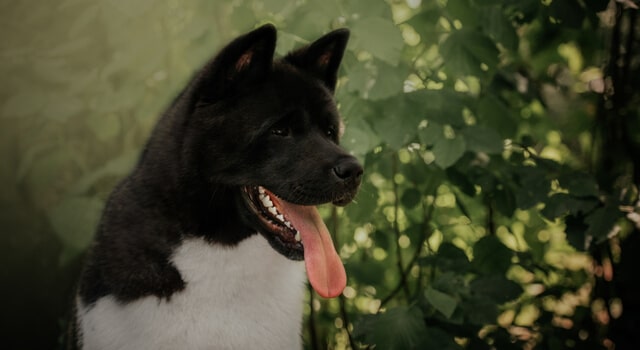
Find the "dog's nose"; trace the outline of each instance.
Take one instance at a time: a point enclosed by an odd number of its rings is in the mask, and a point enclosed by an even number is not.
[[[355,158],[348,158],[338,163],[338,165],[333,168],[335,175],[342,180],[347,181],[359,181],[363,173],[363,168]]]

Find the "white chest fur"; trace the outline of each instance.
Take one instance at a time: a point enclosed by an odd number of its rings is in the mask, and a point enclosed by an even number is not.
[[[173,295],[169,300],[162,300],[155,297],[146,297],[131,303],[119,304],[110,296],[99,299],[91,308],[79,304],[78,310],[84,349],[301,349],[301,325],[305,276],[303,263],[291,261],[274,251],[262,236],[255,235],[232,248],[209,244],[200,239],[185,240],[176,250],[172,260],[186,283],[186,289]]]

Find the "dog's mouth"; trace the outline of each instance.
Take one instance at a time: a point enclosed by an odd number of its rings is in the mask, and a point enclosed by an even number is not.
[[[288,202],[261,186],[248,186],[243,188],[244,195],[250,209],[257,217],[261,227],[260,233],[266,238],[274,249],[288,258],[294,260],[304,260],[309,281],[318,294],[324,297],[329,298],[338,296],[346,285],[346,275],[344,267],[333,244],[330,234],[316,207],[307,205],[301,205]]]

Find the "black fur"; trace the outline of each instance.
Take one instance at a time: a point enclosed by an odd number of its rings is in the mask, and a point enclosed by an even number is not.
[[[344,205],[353,198],[360,182],[362,168],[355,159],[338,146],[339,117],[333,97],[338,68],[348,37],[348,30],[337,30],[279,60],[273,61],[276,33],[274,26],[266,25],[234,40],[199,72],[159,120],[137,165],[131,174],[115,188],[107,204],[79,284],[79,295],[86,306],[109,294],[124,303],[150,295],[168,299],[187,286],[169,259],[172,251],[187,236],[200,236],[213,243],[232,246],[257,232],[267,235],[248,206],[243,191],[248,186],[264,186],[280,197],[294,203],[309,205],[331,202]]]

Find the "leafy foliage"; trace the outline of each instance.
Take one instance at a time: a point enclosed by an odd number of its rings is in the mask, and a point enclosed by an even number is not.
[[[0,70],[5,82],[0,89],[0,147],[9,164],[0,171],[1,182],[12,185],[3,195],[2,227],[14,229],[2,251],[15,269],[14,281],[30,270],[22,263],[25,252],[46,252],[34,275],[71,276],[89,242],[107,193],[132,166],[158,115],[192,73],[227,39],[268,20],[280,28],[277,53],[282,54],[335,27],[349,27],[352,33],[336,95],[347,126],[342,143],[365,164],[365,180],[356,202],[345,208],[324,208],[349,276],[349,286],[337,300],[321,300],[309,295],[307,348],[450,349],[518,349],[525,345],[535,349],[598,348],[611,343],[603,313],[611,320],[615,314],[597,293],[612,263],[622,263],[619,241],[637,233],[639,167],[638,82],[623,78],[638,73],[638,58],[616,50],[622,39],[606,47],[604,38],[620,36],[631,43],[637,36],[635,2],[556,0],[289,1],[274,0],[131,2],[65,0],[57,2],[3,4],[1,27],[14,34],[1,43]],[[39,279],[32,291],[57,287],[56,305],[70,295],[70,282]],[[42,314],[20,303],[8,312],[20,312],[26,321]],[[63,320],[61,309],[51,309],[48,318]],[[41,341],[56,337],[57,328]]]

